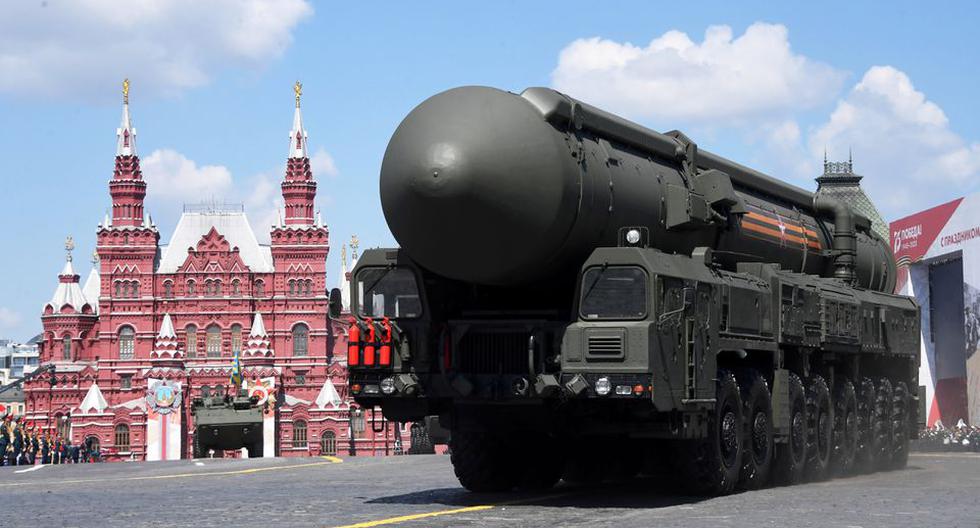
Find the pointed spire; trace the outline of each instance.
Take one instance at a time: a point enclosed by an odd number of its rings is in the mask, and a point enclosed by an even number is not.
[[[261,313],[257,311],[254,316],[252,325],[249,337],[267,337],[267,333]]]
[[[106,228],[111,227],[112,223],[109,215],[107,211],[106,213],[103,222],[102,227]]]
[[[136,155],[135,138],[136,140],[136,130],[132,125],[129,113],[129,79],[123,80],[123,92],[124,100],[122,116],[120,126],[117,130],[117,150],[116,154],[119,156],[131,156]]]
[[[357,261],[358,257],[359,240],[356,234],[353,234],[351,237],[350,245],[352,253],[352,263]]]
[[[294,86],[296,105],[295,109],[292,129],[290,132],[290,151],[289,158],[307,158],[307,133],[303,126],[300,105],[300,99],[302,92],[302,85],[298,80]]]
[[[151,352],[151,359],[162,360],[178,360],[183,357],[183,353],[179,348],[180,344],[177,337],[171,317],[169,313],[165,313],[158,333],[156,337],[153,350]]]
[[[319,210],[317,211],[316,220],[316,227],[323,227],[323,223],[321,214]]]
[[[78,409],[83,413],[86,413],[93,410],[96,413],[101,413],[109,406],[97,384],[93,382]]]
[[[169,313],[165,313],[160,329],[157,336],[159,338],[176,338],[176,334],[175,332],[173,323]]]

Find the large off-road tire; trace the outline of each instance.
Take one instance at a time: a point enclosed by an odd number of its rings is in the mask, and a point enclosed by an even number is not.
[[[831,466],[833,474],[838,475],[846,474],[852,471],[858,446],[858,413],[856,392],[850,380],[844,379],[837,387],[835,392],[834,407],[833,449],[831,459]]]
[[[882,377],[876,385],[874,406],[872,416],[872,446],[873,468],[878,469],[885,469],[890,465],[892,458],[892,423],[893,391],[890,381]]]
[[[805,475],[807,479],[813,481],[825,479],[828,474],[833,443],[833,414],[830,393],[826,383],[821,376],[814,376],[810,380],[807,392],[807,459]]]
[[[874,384],[870,378],[862,378],[856,392],[857,406],[857,448],[853,468],[854,472],[867,472],[873,470],[874,452],[874,430],[873,425],[876,394]]]
[[[804,473],[807,451],[806,445],[807,435],[807,416],[806,399],[803,385],[799,377],[791,373],[788,378],[789,434],[787,442],[775,445],[775,456],[773,470],[773,476],[775,481],[781,484],[793,484],[801,481]]]
[[[765,486],[769,479],[773,461],[774,451],[771,398],[770,392],[765,379],[759,372],[753,369],[749,369],[740,373],[738,380],[741,388],[741,396],[744,404],[745,434],[743,461],[738,484],[738,489],[757,489]]]
[[[451,460],[456,476],[463,487],[473,492],[504,491],[512,490],[518,482],[517,462],[513,456],[515,451],[496,436],[489,433],[477,432],[469,432],[454,430],[450,439],[451,453]]]
[[[411,441],[408,454],[435,454],[435,449],[429,434],[428,429],[423,423],[416,422],[411,425]]]
[[[697,494],[712,495],[724,495],[734,491],[739,477],[744,446],[743,406],[737,382],[733,374],[725,370],[720,370],[717,375],[715,412],[709,417],[707,438],[681,442],[675,460],[683,484],[687,491]]]
[[[901,469],[907,466],[909,451],[909,426],[910,414],[909,410],[910,400],[907,385],[903,382],[899,382],[893,387],[892,406],[892,431],[891,460],[888,466],[893,469]]]
[[[565,455],[561,442],[547,435],[541,434],[526,441],[524,447],[519,451],[518,480],[518,488],[528,490],[542,490],[552,488],[561,478],[565,463]]]

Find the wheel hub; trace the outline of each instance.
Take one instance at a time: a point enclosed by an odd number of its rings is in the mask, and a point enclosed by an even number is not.
[[[726,409],[721,422],[720,434],[721,446],[721,452],[727,466],[731,467],[735,462],[738,451],[738,421],[735,412],[730,409]]]
[[[768,431],[769,427],[768,418],[764,412],[757,412],[754,418],[752,428],[753,453],[757,462],[762,462],[765,460],[769,447]]]

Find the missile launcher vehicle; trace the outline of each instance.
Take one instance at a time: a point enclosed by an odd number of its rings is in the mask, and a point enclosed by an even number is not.
[[[352,273],[348,361],[351,392],[361,406],[380,406],[388,419],[413,423],[434,415],[450,433],[451,460],[462,486],[475,491],[546,488],[560,481],[593,481],[645,472],[667,472],[690,492],[710,494],[906,465],[909,444],[922,414],[919,408],[919,309],[911,298],[893,295],[897,270],[888,243],[871,230],[870,221],[831,197],[814,194],[705,151],[681,132],[658,133],[547,88],[530,88],[519,94],[483,87],[461,87],[435,95],[412,110],[395,131],[385,152],[380,177],[380,196],[387,223],[400,248],[365,250]],[[333,291],[330,311],[338,313],[340,291]]]
[[[209,451],[215,451],[247,449],[249,458],[259,458],[263,456],[263,406],[259,405],[257,396],[249,397],[246,391],[240,390],[234,395],[224,393],[224,387],[215,387],[213,394],[210,390],[203,391],[202,396],[192,399],[190,411],[194,421],[193,452],[194,458],[203,458],[208,456]]]

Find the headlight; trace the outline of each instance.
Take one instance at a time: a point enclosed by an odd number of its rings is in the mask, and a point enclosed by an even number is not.
[[[601,396],[609,395],[612,387],[610,380],[606,377],[600,377],[595,383],[594,387],[597,394]]]
[[[394,393],[396,389],[395,384],[394,378],[389,377],[382,380],[380,384],[380,388],[382,393],[386,395],[390,395]]]

